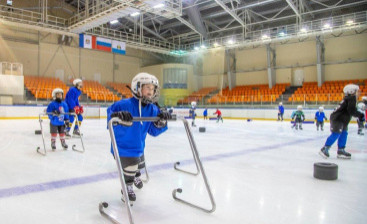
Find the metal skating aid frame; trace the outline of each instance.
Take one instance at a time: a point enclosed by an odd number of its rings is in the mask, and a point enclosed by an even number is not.
[[[210,213],[215,212],[216,206],[212,192],[209,184],[198,152],[196,146],[194,139],[186,119],[182,119],[190,144],[194,159],[196,165],[198,169],[198,175],[201,171],[211,202],[212,208],[210,209],[206,209],[194,204],[187,201],[181,199],[176,196],[176,192],[181,193],[182,189],[180,188],[174,189],[172,193],[173,198],[178,201],[190,206],[201,210]],[[127,192],[125,181],[121,164],[119,159],[115,159],[118,170],[120,183],[122,188],[124,200],[125,202],[130,224],[133,224],[134,222],[132,214],[131,207]],[[110,120],[108,124],[114,155],[118,155],[118,151],[115,137],[113,129],[113,125],[117,124],[121,124],[121,119],[115,117]],[[99,210],[101,215],[115,224],[120,224],[120,222],[106,212],[105,210],[108,206],[108,202],[101,202],[99,205]],[[138,122],[143,121],[148,122],[152,122],[156,121],[160,119],[159,117],[143,117],[139,118],[133,118],[133,122]],[[172,120],[176,120],[175,116]],[[147,176],[148,180],[149,178],[148,174]]]
[[[196,176],[200,174],[200,171],[198,165],[197,157],[193,149],[194,147],[196,150],[196,146],[190,129],[188,123],[186,119],[183,119],[184,125],[188,138],[192,152],[195,163],[196,168],[196,172],[194,173],[195,172],[186,171],[177,167],[180,163],[179,161],[174,164],[174,169],[191,175],[195,175]],[[185,124],[186,123],[188,124]]]
[[[42,146],[37,147],[37,153],[41,154],[41,155],[45,156],[47,155],[46,148],[44,133],[43,128],[42,122],[43,122],[42,116],[46,116],[54,113],[40,113],[39,116],[39,120],[40,124],[41,132],[43,143],[43,152],[40,151],[41,147]],[[72,147],[72,150],[77,152],[84,153],[85,151],[84,145],[82,137],[82,135],[81,133],[80,140],[81,138],[82,150],[77,149],[75,143]],[[63,113],[71,116],[75,116],[76,120],[77,123],[78,121],[78,119],[76,114],[74,113]]]

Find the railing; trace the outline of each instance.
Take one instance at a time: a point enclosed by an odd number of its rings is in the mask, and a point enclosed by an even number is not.
[[[108,99],[111,94],[106,94],[106,92],[98,91],[89,91],[88,94],[86,94],[82,93],[88,97],[84,99],[83,97],[80,98],[80,102],[84,103],[93,104],[106,104],[113,103],[121,99],[121,95],[119,94],[117,99],[116,95],[112,95],[112,99]],[[28,90],[32,95],[35,99],[35,103],[47,103],[52,100],[52,90],[54,89],[37,87],[35,88],[25,88],[25,90]],[[31,97],[29,97],[25,95],[24,100],[25,102],[30,101]],[[64,98],[65,100],[66,93],[65,91],[64,94]],[[95,97],[90,96],[92,95],[93,93]]]
[[[94,16],[101,13],[107,13],[119,10],[120,18],[123,12],[127,17],[129,13],[133,12],[132,8],[142,11],[151,13],[169,18],[173,18],[177,16],[182,16],[182,0],[175,0],[153,1],[142,1],[135,5],[135,0],[125,0],[123,1],[115,0],[113,1],[102,1],[97,5],[92,6],[88,8],[88,11],[83,11],[73,17],[69,18],[68,23],[71,27],[72,26],[86,19]],[[164,10],[156,8],[153,6],[159,3],[164,3]],[[122,12],[122,10],[120,10],[124,8],[128,9]]]
[[[320,93],[318,94],[310,94],[284,95],[271,94],[243,95],[230,96],[212,95],[207,95],[188,97],[184,97],[174,96],[178,99],[177,102],[177,106],[187,107],[191,107],[191,102],[196,101],[198,106],[214,106],[218,105],[223,106],[232,106],[251,105],[255,106],[270,105],[277,105],[280,101],[285,105],[300,105],[300,104],[305,106],[310,105],[336,105],[343,99],[344,95],[343,93]],[[367,95],[367,91],[358,98],[361,100],[363,95]],[[162,96],[168,98],[171,96]]]
[[[285,40],[292,37],[306,37],[314,33],[328,33],[336,29],[351,30],[367,24],[367,11],[362,11],[364,12],[360,12],[339,16],[331,17],[326,19],[322,19],[311,21],[305,22],[301,24],[294,24],[276,27],[262,30],[247,32],[246,35],[240,34],[217,38],[207,40],[204,44],[207,48],[211,48],[215,47],[224,46],[230,47],[231,45],[236,46],[242,44],[250,43],[255,42],[267,43],[274,39],[282,40],[283,39]],[[189,50],[199,49],[203,43],[199,42],[188,44],[181,46],[181,50],[191,51]]]
[[[42,13],[26,10],[21,9],[8,6],[0,6],[0,18],[2,18],[13,21],[18,22],[24,22],[30,24],[34,24],[36,25],[41,23],[60,28],[61,27],[65,28],[68,26],[67,21],[66,19],[50,15],[45,15],[44,17]]]
[[[7,75],[16,75],[23,76],[23,64],[19,63],[4,62],[0,62],[0,74]]]
[[[100,1],[100,4],[96,5],[93,6],[88,8],[88,11],[83,11],[76,15],[68,19],[68,23],[70,27],[71,26],[88,18],[103,12],[105,12],[110,9],[117,6],[121,5],[121,2],[114,1],[110,3],[102,1]]]

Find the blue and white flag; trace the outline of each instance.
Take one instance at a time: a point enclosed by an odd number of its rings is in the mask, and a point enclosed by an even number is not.
[[[126,46],[125,42],[115,41],[117,40],[112,40],[112,52],[115,53],[121,54],[125,55],[126,53]]]

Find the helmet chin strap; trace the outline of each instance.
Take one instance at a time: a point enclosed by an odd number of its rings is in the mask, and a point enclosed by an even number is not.
[[[135,97],[139,99],[139,115],[141,119],[141,106],[142,102],[141,101],[141,97],[137,95],[137,94],[133,92],[131,88],[127,85],[126,86],[131,92]],[[140,122],[142,126],[143,124],[142,120],[141,122]]]

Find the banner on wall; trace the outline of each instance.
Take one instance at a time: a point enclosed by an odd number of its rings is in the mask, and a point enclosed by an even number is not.
[[[82,48],[95,49],[96,47],[95,48],[96,42],[96,37],[89,35],[80,34],[79,37],[79,46]]]
[[[112,40],[105,38],[93,36],[91,35],[79,34],[79,47],[84,48],[91,49],[95,49],[119,54],[126,55],[126,43],[120,41]]]
[[[126,54],[126,46],[125,42],[118,41],[114,40],[112,40],[112,52],[115,53],[121,54],[124,55]]]
[[[96,49],[105,51],[110,52],[111,52],[112,45],[112,41],[109,39],[104,38],[100,37],[96,37]]]

